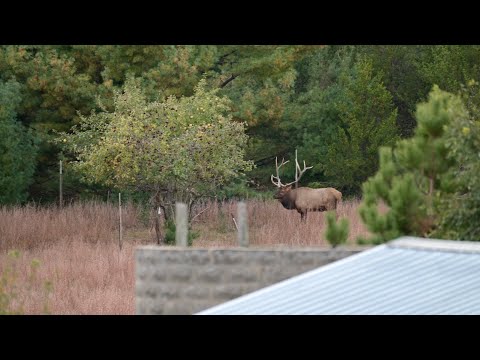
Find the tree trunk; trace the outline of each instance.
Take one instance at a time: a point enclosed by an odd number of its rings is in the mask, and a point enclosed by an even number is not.
[[[157,244],[160,245],[164,243],[164,240],[162,232],[161,234],[160,214],[158,214],[158,207],[156,211],[154,208],[155,227],[156,236],[157,240]]]
[[[153,204],[152,215],[153,213],[155,232],[156,234],[157,244],[160,245],[164,244],[164,236],[162,232],[161,222],[161,218],[162,212],[166,222],[167,218],[167,215],[164,206],[162,206],[161,196],[159,192],[157,192],[154,196],[152,200]]]

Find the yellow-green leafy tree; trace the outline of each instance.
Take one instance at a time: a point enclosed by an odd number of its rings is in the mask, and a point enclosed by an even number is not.
[[[206,90],[205,81],[201,80],[195,88],[192,96],[179,98],[171,96],[162,101],[149,102],[142,91],[139,81],[131,78],[126,82],[123,92],[116,92],[114,99],[114,111],[93,112],[88,116],[81,116],[80,124],[74,127],[71,133],[62,133],[58,140],[65,148],[73,153],[77,159],[73,166],[82,176],[84,180],[121,189],[132,189],[148,192],[154,209],[162,208],[166,222],[173,218],[175,200],[188,204],[190,219],[192,215],[192,207],[199,199],[213,194],[224,185],[244,172],[252,168],[252,162],[244,160],[244,150],[247,140],[244,123],[232,120],[230,100],[216,94],[217,90]]]

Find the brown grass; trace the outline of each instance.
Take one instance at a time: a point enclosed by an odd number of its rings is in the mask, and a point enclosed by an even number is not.
[[[325,239],[325,212],[312,212],[308,213],[306,224],[301,223],[299,213],[294,210],[285,210],[278,201],[268,201],[250,200],[248,204],[249,226],[249,237],[251,246],[273,246],[277,245],[298,246],[316,246],[325,247],[329,246]],[[208,204],[209,208],[195,219],[193,229],[199,231],[200,237],[194,241],[194,246],[236,246],[236,229],[232,218],[236,216],[236,202],[226,202],[218,205]],[[341,203],[337,210],[339,219],[343,217],[348,218],[350,233],[346,244],[355,245],[357,236],[367,236],[368,232],[357,211],[360,200],[352,200]]]
[[[133,314],[135,310],[134,283],[134,250],[137,245],[155,242],[153,229],[142,224],[139,209],[129,203],[122,212],[125,232],[123,251],[118,247],[118,211],[116,206],[95,202],[70,205],[61,210],[56,207],[0,207],[0,273],[4,272],[8,262],[7,251],[14,249],[20,250],[20,256],[15,263],[15,280],[17,297],[13,304],[15,308],[21,305],[24,314],[43,314],[45,302],[51,314]],[[325,213],[309,213],[307,223],[301,225],[299,213],[285,209],[276,201],[249,200],[248,205],[250,242],[252,246],[329,246],[324,239],[325,224]],[[232,217],[236,215],[236,202],[225,202],[220,204],[212,203],[198,207],[197,211],[209,207],[193,221],[193,230],[200,234],[194,241],[194,247],[236,246],[236,232]],[[356,236],[368,234],[357,213],[359,200],[344,202],[338,209],[339,216],[349,218],[350,234],[348,243],[354,245]],[[34,285],[29,284],[30,265],[33,259],[38,259],[40,263]],[[53,282],[53,290],[45,301],[43,285],[47,281]]]
[[[114,205],[96,202],[87,202],[67,206],[60,210],[57,206],[44,207],[36,206],[14,207],[0,207],[0,250],[11,249],[36,249],[58,243],[65,244],[71,244],[79,242],[86,242],[92,244],[102,243],[111,244],[117,238],[118,220],[118,209]],[[122,212],[123,214],[122,220],[126,230],[139,226],[139,211],[131,204],[127,204]]]
[[[20,257],[15,261],[14,268],[16,276],[15,280],[17,297],[12,304],[12,309],[22,308],[22,314],[45,314],[44,306],[47,306],[48,313],[57,314],[134,314],[135,308],[134,283],[134,244],[128,243],[121,252],[114,245],[100,244],[91,244],[79,241],[70,243],[56,243],[46,247],[20,252]],[[40,262],[33,287],[29,279],[31,272],[31,263],[33,259],[38,259]],[[46,295],[43,284],[48,281],[52,283],[52,291]],[[0,272],[7,261],[7,255],[0,254]]]

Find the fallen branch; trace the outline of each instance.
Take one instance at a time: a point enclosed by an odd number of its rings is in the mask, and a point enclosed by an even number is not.
[[[237,223],[233,215],[234,214],[231,214],[232,218],[233,221],[236,228],[237,232],[239,231]]]
[[[191,220],[192,223],[196,217],[197,217],[205,211],[211,207],[209,206],[207,207],[195,215]]]

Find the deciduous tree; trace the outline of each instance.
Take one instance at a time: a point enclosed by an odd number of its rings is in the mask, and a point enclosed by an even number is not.
[[[149,102],[142,91],[139,81],[131,78],[126,84],[123,92],[116,92],[113,112],[104,111],[81,117],[81,122],[70,134],[64,133],[58,140],[68,149],[77,155],[77,161],[74,165],[87,181],[96,182],[119,188],[133,188],[150,193],[154,208],[162,208],[166,220],[172,219],[175,200],[187,203],[191,213],[192,206],[198,199],[210,195],[243,172],[251,169],[252,163],[244,160],[244,148],[247,141],[244,123],[232,120],[230,100],[217,95],[218,89],[207,90],[204,79],[197,85],[192,96],[179,98],[171,96],[164,101]]]

